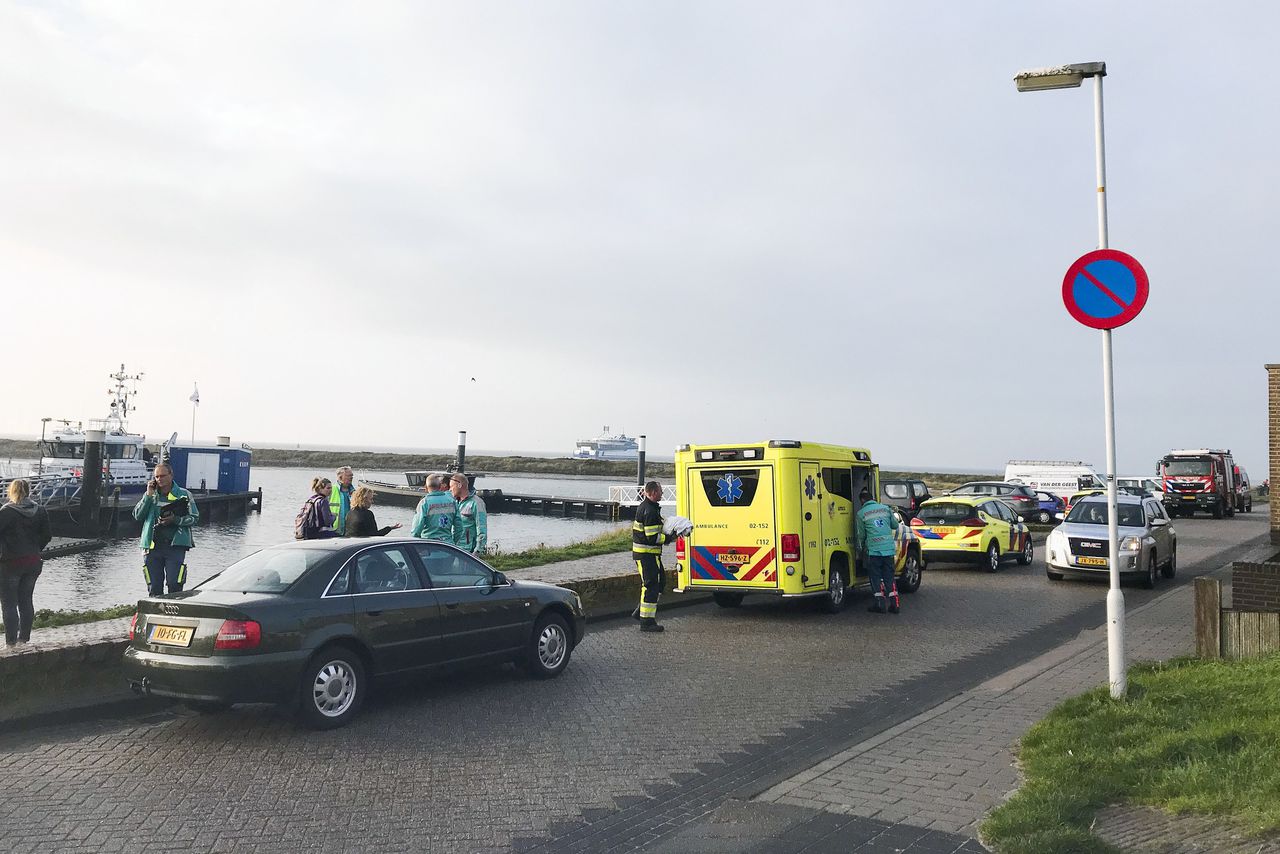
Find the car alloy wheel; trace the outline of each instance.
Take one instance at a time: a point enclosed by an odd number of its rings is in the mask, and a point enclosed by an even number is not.
[[[1041,510],[1037,516],[1037,521],[1042,524],[1049,524],[1052,520],[1052,516],[1047,510]]]
[[[1142,585],[1144,589],[1152,589],[1156,586],[1157,574],[1157,565],[1156,556],[1153,551],[1149,556],[1146,572],[1143,578]]]
[[[908,551],[899,583],[899,591],[905,593],[914,593],[919,588],[922,578],[922,571],[919,556],[913,551]]]
[[[847,588],[843,573],[839,570],[833,568],[829,574],[827,596],[824,600],[824,608],[831,613],[839,612],[845,604]]]
[[[535,678],[548,679],[558,676],[566,667],[572,652],[572,644],[567,623],[563,617],[553,612],[544,614],[536,624],[525,652],[517,662]]]
[[[1176,545],[1171,551],[1170,558],[1165,567],[1162,568],[1161,573],[1164,578],[1171,579],[1176,576],[1176,568],[1177,560]]]
[[[1000,555],[999,546],[993,540],[986,551],[986,563],[985,567],[988,572],[994,573],[998,571],[1000,563]]]
[[[343,726],[353,719],[361,707],[366,690],[365,670],[363,662],[357,653],[344,645],[331,645],[320,650],[311,660],[302,674],[301,694],[299,710],[303,723],[315,729],[331,729]]]
[[[1025,566],[1032,564],[1034,557],[1034,548],[1032,540],[1028,532],[1026,542],[1018,559],[1018,563]]]

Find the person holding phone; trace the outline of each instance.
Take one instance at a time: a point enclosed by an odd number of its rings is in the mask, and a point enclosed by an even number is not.
[[[166,585],[169,593],[181,592],[188,576],[186,559],[187,551],[195,545],[191,529],[198,523],[199,515],[194,498],[189,491],[174,484],[172,468],[165,462],[156,466],[152,480],[148,482],[147,491],[134,507],[132,516],[143,524],[140,542],[144,555],[144,578],[150,596],[164,596]]]

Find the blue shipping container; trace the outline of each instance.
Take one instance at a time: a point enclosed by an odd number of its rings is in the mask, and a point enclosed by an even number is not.
[[[241,493],[249,491],[249,483],[252,451],[248,449],[217,446],[169,446],[169,461],[173,470],[175,483],[192,491],[203,490],[216,491],[222,493]]]

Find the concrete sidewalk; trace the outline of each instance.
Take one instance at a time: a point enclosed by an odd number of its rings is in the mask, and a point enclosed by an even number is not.
[[[1062,701],[1107,682],[1106,626],[1081,633],[1075,640],[986,682],[838,754],[756,796],[755,801],[804,807],[974,837],[985,814],[1006,800],[1020,784],[1013,751],[1020,736]],[[1127,851],[1233,851],[1246,843],[1226,827],[1206,829],[1204,819],[1182,819],[1151,810],[1109,810],[1094,830],[1101,838]],[[1157,661],[1193,653],[1193,586],[1183,585],[1126,614],[1128,661]],[[1262,560],[1275,552],[1269,543],[1243,559]],[[1247,845],[1250,852],[1280,850],[1256,839]],[[1230,563],[1212,574],[1229,574]],[[1194,837],[1196,848],[1183,845]]]

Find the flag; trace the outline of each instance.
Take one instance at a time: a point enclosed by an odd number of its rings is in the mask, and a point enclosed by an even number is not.
[[[193,392],[189,398],[192,403],[198,405],[200,400],[198,389],[198,384],[193,384],[194,386]]]

